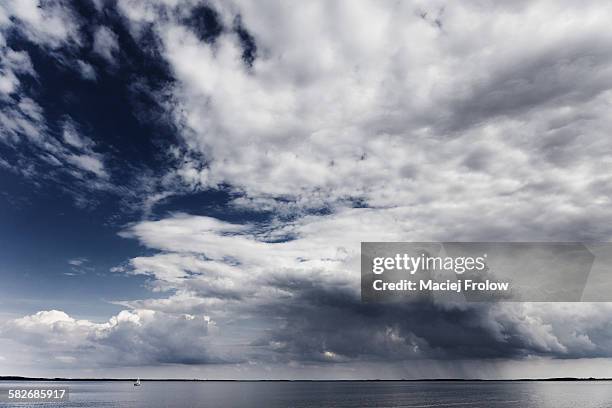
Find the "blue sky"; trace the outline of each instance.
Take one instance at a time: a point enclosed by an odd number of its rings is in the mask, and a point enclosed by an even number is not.
[[[609,304],[363,305],[359,298],[359,246],[361,241],[610,241],[612,143],[609,138],[612,79],[608,4],[596,1],[581,4],[541,1],[514,4],[426,2],[256,2],[100,0],[58,1],[14,0],[0,4],[0,375],[119,375],[248,378],[524,377],[525,370],[542,375],[610,376],[612,333]]]

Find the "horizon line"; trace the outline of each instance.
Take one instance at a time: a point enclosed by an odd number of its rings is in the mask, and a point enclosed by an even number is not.
[[[187,382],[489,382],[512,381],[516,382],[521,381],[612,381],[611,377],[545,377],[543,378],[523,378],[501,379],[465,378],[448,378],[392,379],[234,379],[182,378],[140,378],[140,381],[160,382],[164,381]],[[133,381],[139,378],[87,377],[37,377],[15,376],[0,376],[0,381]]]

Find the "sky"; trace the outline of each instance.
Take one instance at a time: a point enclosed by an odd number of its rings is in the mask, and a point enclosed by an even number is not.
[[[360,301],[359,249],[361,241],[610,241],[612,234],[612,117],[612,33],[608,27],[612,4],[602,1],[382,1],[286,2],[280,1],[104,0],[60,1],[11,0],[0,2],[0,375],[213,378],[506,378],[548,376],[612,376],[612,304],[600,303],[365,304]]]

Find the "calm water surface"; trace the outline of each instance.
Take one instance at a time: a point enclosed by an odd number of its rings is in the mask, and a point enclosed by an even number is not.
[[[31,382],[26,385],[39,386],[67,386],[70,390],[70,401],[62,403],[14,404],[0,403],[0,407],[110,407],[133,408],[185,407],[208,407],[265,408],[288,407],[302,408],[331,407],[470,407],[493,408],[497,407],[544,408],[595,408],[612,407],[612,382],[387,382],[170,382],[143,382],[141,387],[135,387],[129,382]],[[0,382],[0,387],[23,386],[27,383]]]

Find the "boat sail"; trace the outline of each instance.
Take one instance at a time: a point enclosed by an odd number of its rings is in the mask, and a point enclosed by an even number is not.
[[[138,377],[136,381],[133,385],[136,386],[140,386],[141,384],[140,380]]]

